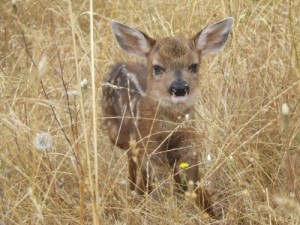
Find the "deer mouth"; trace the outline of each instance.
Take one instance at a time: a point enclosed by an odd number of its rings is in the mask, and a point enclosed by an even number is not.
[[[179,96],[171,95],[171,99],[173,103],[178,103],[185,102],[186,101],[188,97],[187,94],[184,96]]]

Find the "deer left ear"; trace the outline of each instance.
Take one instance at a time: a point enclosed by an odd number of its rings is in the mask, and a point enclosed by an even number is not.
[[[205,28],[200,32],[192,39],[196,46],[196,47],[201,54],[201,56],[207,55],[215,53],[220,50],[224,46],[227,41],[229,33],[230,33],[233,22],[233,18],[229,17],[228,18],[208,26]]]

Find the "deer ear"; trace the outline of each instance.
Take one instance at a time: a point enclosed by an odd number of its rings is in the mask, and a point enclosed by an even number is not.
[[[119,45],[122,49],[128,53],[133,55],[144,56],[148,53],[149,53],[156,41],[148,36],[142,32],[138,30],[113,20],[112,25],[112,29],[115,37]]]
[[[201,55],[202,56],[215,53],[221,49],[225,44],[228,38],[229,33],[230,33],[233,22],[233,18],[229,17],[228,18],[208,26],[205,28],[200,32],[192,39]]]

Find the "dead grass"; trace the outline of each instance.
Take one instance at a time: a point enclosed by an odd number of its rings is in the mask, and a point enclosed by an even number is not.
[[[299,109],[300,83],[300,22],[299,18],[300,4],[298,0],[193,1],[95,1],[93,6],[94,16],[94,43],[90,41],[89,1],[27,1],[15,1],[15,7],[7,0],[0,4],[0,112],[1,116],[0,149],[0,224],[200,224],[300,224],[300,198],[299,194],[300,180],[300,113]],[[169,174],[160,172],[155,192],[145,198],[132,195],[126,186],[127,157],[124,152],[110,145],[103,126],[100,105],[102,79],[114,62],[132,59],[118,48],[110,29],[110,20],[115,19],[137,27],[156,37],[171,35],[193,35],[210,22],[216,21],[228,16],[235,17],[235,24],[229,43],[219,55],[206,58],[202,65],[201,95],[198,102],[198,116],[197,129],[206,135],[200,147],[203,156],[200,162],[204,181],[208,186],[217,205],[227,211],[223,221],[213,221],[182,197],[175,195]],[[52,137],[52,147],[41,152],[36,150],[34,139],[39,132],[48,132]],[[289,105],[289,115],[283,115],[281,111],[284,102]],[[92,57],[95,68],[95,88],[92,84]],[[80,83],[86,77],[89,86],[81,88]],[[95,55],[90,54],[91,45]],[[206,160],[209,153],[212,161]],[[94,127],[96,121],[97,133]]]

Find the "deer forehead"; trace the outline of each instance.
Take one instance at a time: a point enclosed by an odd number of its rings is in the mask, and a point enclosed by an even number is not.
[[[176,68],[185,66],[190,64],[191,63],[198,63],[199,61],[198,55],[194,43],[189,40],[183,39],[185,38],[173,37],[169,37],[158,40],[156,44],[153,48],[153,64],[156,64],[161,65],[167,67],[176,67]]]

